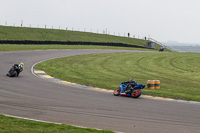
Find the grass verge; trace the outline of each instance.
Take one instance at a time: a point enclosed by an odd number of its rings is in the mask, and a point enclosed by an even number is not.
[[[106,130],[99,130],[88,128],[81,128],[73,126],[67,125],[62,124],[62,125],[50,123],[40,122],[38,122],[30,120],[25,120],[11,117],[3,116],[5,115],[0,115],[0,132],[3,133],[113,133],[112,131]]]
[[[92,42],[104,42],[121,43],[133,45],[144,46],[146,46],[146,42],[148,42],[148,40],[138,39],[137,38],[123,37],[105,34],[101,34],[85,32],[73,31],[65,30],[47,29],[35,28],[15,27],[4,26],[0,26],[0,40],[25,40],[44,41],[73,41]],[[158,50],[160,46],[158,45],[156,45],[156,49]]]
[[[113,53],[101,54],[79,55],[71,57],[67,57],[46,61],[35,66],[35,68],[43,70],[52,76],[60,79],[82,84],[94,86],[103,88],[112,89],[116,89],[121,82],[129,80],[130,78],[134,78],[139,83],[146,84],[147,80],[152,80],[157,79],[161,81],[161,88],[157,90],[153,90],[143,89],[143,94],[147,94],[178,99],[197,101],[200,101],[200,88],[199,90],[200,82],[200,54],[196,53],[183,53],[168,52],[164,53]]]

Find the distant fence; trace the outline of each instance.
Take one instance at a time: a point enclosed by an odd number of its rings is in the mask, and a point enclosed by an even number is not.
[[[165,48],[170,49],[168,50],[175,51],[173,49],[167,46],[160,42],[159,42],[156,40],[152,38],[147,39],[158,44]]]
[[[148,47],[133,45],[121,43],[117,43],[105,42],[88,42],[72,41],[41,41],[25,40],[0,40],[0,44],[14,44],[29,45],[54,45],[52,44],[56,45],[54,44],[63,45],[94,45],[107,46],[111,46],[126,47],[144,48],[146,48]]]

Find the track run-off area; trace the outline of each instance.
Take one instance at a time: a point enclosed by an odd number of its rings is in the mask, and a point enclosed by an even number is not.
[[[39,78],[32,74],[31,70],[33,65],[38,62],[54,58],[64,57],[76,55],[96,53],[128,52],[144,52],[142,51],[114,50],[39,50],[37,51],[28,51],[6,52],[0,52],[0,61],[1,59],[0,68],[1,68],[0,75],[0,114],[4,114],[27,118],[53,122],[86,127],[102,129],[107,129],[120,132],[126,132],[131,133],[135,132],[146,133],[199,133],[200,129],[200,113],[199,115],[200,108],[200,104],[195,104],[180,102],[175,102],[153,99],[142,97],[135,99],[124,97],[116,97],[109,93],[102,91],[98,91],[78,86],[74,86],[66,84],[60,84]],[[6,76],[6,74],[12,65],[21,62],[25,62],[25,69],[18,78],[10,78]]]

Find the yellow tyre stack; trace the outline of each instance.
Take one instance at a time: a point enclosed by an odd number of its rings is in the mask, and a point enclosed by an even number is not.
[[[153,89],[160,89],[160,80],[155,80],[155,88]]]
[[[160,80],[148,80],[147,83],[147,89],[160,89]]]

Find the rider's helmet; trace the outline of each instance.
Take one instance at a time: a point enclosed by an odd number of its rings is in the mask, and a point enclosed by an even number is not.
[[[130,79],[130,81],[129,81],[132,86],[134,86],[138,84],[134,79]]]
[[[135,80],[134,79],[130,79],[130,82],[135,82]]]
[[[23,67],[24,65],[25,64],[21,62],[19,65],[19,66]]]

